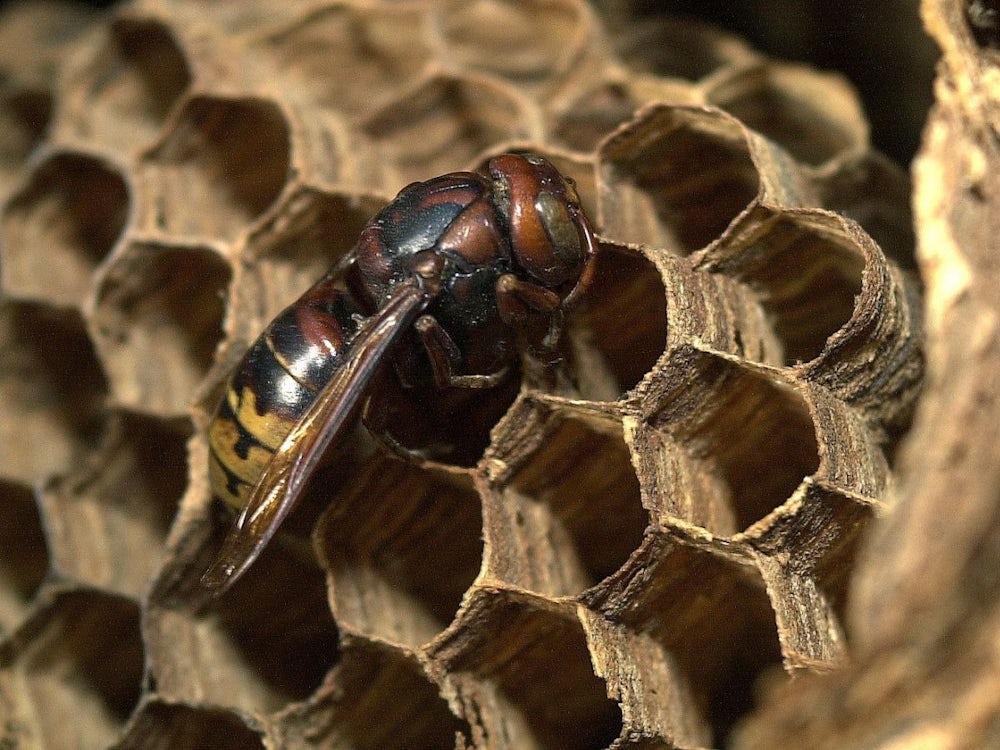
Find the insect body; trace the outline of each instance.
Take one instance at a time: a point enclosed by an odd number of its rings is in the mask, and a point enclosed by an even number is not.
[[[224,399],[209,429],[211,474],[214,493],[240,511],[217,559],[202,578],[203,585],[219,593],[229,587],[256,558],[294,504],[328,448],[339,439],[373,389],[378,374],[388,369],[398,388],[481,393],[507,382],[523,345],[549,351],[557,344],[564,309],[583,291],[592,272],[596,241],[573,185],[540,156],[505,154],[489,161],[489,176],[460,172],[409,185],[368,224],[346,259],[276,318],[251,347],[231,376]],[[436,408],[432,397],[425,407]]]

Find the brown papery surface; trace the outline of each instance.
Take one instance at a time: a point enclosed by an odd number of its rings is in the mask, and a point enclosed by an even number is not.
[[[1000,421],[1000,328],[998,246],[1000,227],[1000,58],[997,29],[972,16],[991,4],[970,2],[968,16],[959,3],[931,0],[923,2],[924,21],[944,53],[935,88],[937,103],[926,126],[922,149],[914,166],[915,216],[918,238],[918,260],[926,284],[927,376],[913,428],[903,448],[893,511],[878,524],[863,551],[852,583],[856,593],[848,613],[855,647],[852,664],[837,673],[796,684],[793,692],[779,690],[747,728],[738,746],[761,748],[982,748],[1000,745],[1000,656],[996,647],[1000,626]]]
[[[975,44],[950,4],[927,6],[947,61],[917,175],[917,223],[932,339],[925,358],[907,173],[873,149],[857,95],[840,75],[766,58],[732,35],[690,19],[637,18],[621,3],[574,0],[240,3],[143,0],[89,15],[50,2],[4,6],[0,35],[0,746],[22,748],[541,748],[872,747],[919,739],[994,741],[995,581],[995,286],[989,249],[995,246],[994,50]],[[222,600],[206,603],[198,584],[231,520],[209,495],[206,429],[230,368],[267,322],[349,252],[366,221],[408,182],[483,165],[493,154],[534,149],[574,180],[601,242],[592,287],[567,319],[566,376],[546,379],[526,356],[520,383],[448,423],[428,418],[411,390],[384,402],[407,415],[408,433],[460,444],[455,464],[399,459],[359,424],[255,566]],[[394,417],[373,408],[368,425]]]

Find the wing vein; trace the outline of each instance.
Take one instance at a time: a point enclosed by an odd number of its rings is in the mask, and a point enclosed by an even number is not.
[[[202,577],[202,584],[217,595],[229,588],[256,559],[299,498],[309,476],[329,447],[339,438],[367,392],[367,388],[388,352],[428,304],[431,295],[417,284],[405,284],[397,289],[385,305],[365,321],[352,341],[344,364],[324,387],[281,443],[252,490],[247,504],[229,533],[217,558]]]

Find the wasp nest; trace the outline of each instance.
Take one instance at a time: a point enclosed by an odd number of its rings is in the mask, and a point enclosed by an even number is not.
[[[96,18],[46,4],[11,8],[0,23],[2,306],[0,310],[0,712],[4,747],[693,748],[721,744],[752,708],[760,679],[837,667],[848,653],[841,623],[846,585],[862,530],[887,502],[893,449],[908,423],[922,370],[906,178],[871,148],[858,102],[840,77],[765,59],[734,38],[687,20],[604,27],[595,9],[578,1],[200,3],[148,0]],[[569,334],[577,381],[549,391],[523,385],[484,450],[459,466],[390,457],[360,429],[257,565],[221,601],[198,602],[198,582],[229,523],[208,494],[205,429],[229,367],[271,318],[348,251],[367,219],[406,183],[482,163],[511,148],[536,150],[575,180],[601,239],[595,286],[571,317]]]

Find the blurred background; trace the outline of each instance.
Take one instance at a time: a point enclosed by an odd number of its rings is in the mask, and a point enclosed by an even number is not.
[[[865,105],[876,147],[906,165],[917,151],[923,122],[932,100],[932,82],[937,50],[924,31],[919,15],[919,0],[736,0],[591,0],[601,13],[623,19],[633,16],[648,18],[663,14],[688,16],[712,23],[748,40],[754,47],[772,57],[806,61],[818,67],[843,72],[858,88]],[[79,0],[79,4],[104,9],[117,4],[109,0]],[[0,9],[12,1],[0,0]]]
[[[932,101],[932,80],[938,51],[924,31],[919,14],[919,0],[754,0],[613,0],[602,3],[605,12],[652,16],[665,13],[686,15],[707,21],[739,35],[770,56],[807,61],[818,67],[842,71],[858,88],[869,116],[874,144],[904,164],[910,161],[918,148],[922,125]]]

